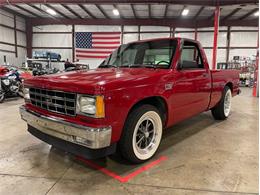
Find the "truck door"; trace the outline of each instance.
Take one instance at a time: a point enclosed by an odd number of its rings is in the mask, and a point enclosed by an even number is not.
[[[198,46],[195,42],[189,41],[184,41],[178,66],[174,72],[174,80],[172,98],[172,109],[174,113],[173,119],[174,123],[182,120],[197,114],[206,110],[208,106],[210,100],[211,86],[211,78],[210,71],[207,66],[204,66],[201,53]]]

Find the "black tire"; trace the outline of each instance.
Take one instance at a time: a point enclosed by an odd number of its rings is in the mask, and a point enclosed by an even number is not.
[[[121,138],[118,145],[118,149],[122,157],[129,161],[130,162],[135,164],[142,163],[148,160],[153,157],[156,152],[157,151],[161,141],[162,127],[163,129],[162,124],[163,124],[161,115],[157,108],[151,105],[142,105],[142,106],[135,108],[129,115],[125,123],[121,137]],[[158,128],[154,131],[159,131],[155,134],[159,136],[155,138],[154,139],[156,144],[155,148],[151,149],[150,157],[146,159],[142,159],[138,158],[138,155],[136,155],[136,148],[134,148],[134,140],[138,139],[134,136],[136,127],[137,129],[138,121],[140,124],[140,120],[147,114],[151,114],[155,116],[159,115],[158,116],[157,119],[160,119],[156,121]],[[153,127],[157,126],[153,124],[152,123]],[[140,125],[144,123],[142,121]],[[158,121],[160,120],[161,122]],[[143,138],[146,139],[148,138]]]
[[[0,95],[1,93],[0,98],[0,103],[4,103],[3,102],[5,98],[5,94],[4,93],[0,91]]]
[[[226,94],[230,92],[231,94],[231,89],[227,86],[225,86],[223,92],[222,97],[220,101],[215,107],[211,109],[212,114],[214,118],[214,119],[219,120],[224,120],[228,118],[229,113],[228,115],[226,114],[225,113],[224,108],[225,98]]]

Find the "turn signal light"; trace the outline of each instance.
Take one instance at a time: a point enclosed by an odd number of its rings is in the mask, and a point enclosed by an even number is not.
[[[94,115],[98,118],[104,118],[105,116],[105,110],[104,101],[104,97],[102,96],[96,96],[96,115]]]

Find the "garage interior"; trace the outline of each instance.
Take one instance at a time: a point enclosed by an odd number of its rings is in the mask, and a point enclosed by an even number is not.
[[[87,0],[77,0],[73,1],[65,0],[10,0],[0,2],[0,65],[26,67],[32,60],[34,51],[51,51],[61,55],[61,62],[38,61],[47,64],[62,71],[66,61],[84,63],[91,69],[97,68],[104,59],[96,56],[89,58],[77,53],[75,41],[75,32],[119,32],[121,44],[139,40],[168,37],[179,37],[197,40],[203,45],[211,69],[233,69],[247,67],[245,71],[240,74],[241,89],[242,93],[232,99],[232,111],[230,117],[223,121],[215,121],[209,111],[179,123],[170,128],[165,130],[159,150],[153,158],[144,164],[134,165],[126,162],[118,156],[114,155],[100,159],[88,161],[55,148],[30,135],[27,131],[27,124],[20,118],[19,107],[24,104],[24,99],[17,97],[6,98],[4,102],[0,104],[0,128],[1,132],[0,141],[0,194],[144,194],[258,194],[259,174],[259,154],[258,145],[259,141],[258,64],[259,20],[258,1],[252,0],[222,0],[194,1],[190,0],[176,1],[163,0],[159,1],[153,0],[148,1],[144,0],[103,0],[99,1]],[[127,181],[119,180],[128,177]]]

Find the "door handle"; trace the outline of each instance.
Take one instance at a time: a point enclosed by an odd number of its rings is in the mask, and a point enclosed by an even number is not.
[[[207,77],[208,74],[207,73],[203,73],[202,75],[203,77]]]

